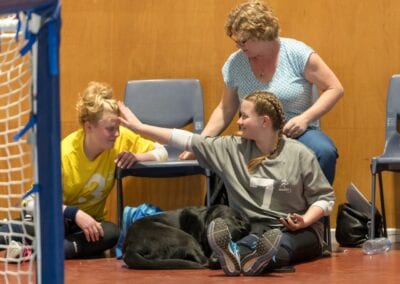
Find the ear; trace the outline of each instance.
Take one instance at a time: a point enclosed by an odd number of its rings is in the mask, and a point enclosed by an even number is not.
[[[84,123],[83,128],[85,132],[85,133],[90,132],[93,128],[93,124],[91,122],[87,121],[85,122]]]
[[[267,115],[264,115],[263,117],[263,121],[262,126],[265,128],[270,127],[272,126],[272,122],[271,118]]]

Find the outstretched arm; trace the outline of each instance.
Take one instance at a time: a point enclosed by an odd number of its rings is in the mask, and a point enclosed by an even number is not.
[[[210,136],[214,137],[221,134],[228,126],[231,122],[234,116],[238,111],[240,103],[236,90],[229,87],[225,85],[224,91],[218,106],[214,109],[208,122],[201,134],[203,136]],[[190,152],[184,152],[180,154],[179,158],[183,160],[195,159],[194,155]]]
[[[125,106],[125,104],[121,102],[117,102],[120,110],[120,114],[119,121],[123,124],[128,128],[140,134],[148,137],[162,144],[167,144],[170,142],[172,131],[172,129],[159,127],[145,124],[143,124],[129,108]]]

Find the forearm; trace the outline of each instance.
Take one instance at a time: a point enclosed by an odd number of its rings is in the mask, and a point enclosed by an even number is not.
[[[221,103],[217,106],[217,107],[212,113],[208,122],[201,134],[203,136],[209,136],[213,137],[218,135],[222,133],[228,126],[232,120],[234,116],[237,111],[236,109],[224,109],[224,108]]]
[[[168,159],[168,153],[164,146],[159,144],[160,143],[155,143],[154,145],[154,149],[146,153],[140,154],[136,154],[136,158],[137,157],[139,161],[153,160],[160,161],[164,161]]]
[[[227,126],[223,118],[223,112],[219,106],[212,112],[212,113],[208,122],[201,134],[203,136],[216,136],[220,134]]]
[[[343,89],[339,87],[336,88],[328,89],[321,94],[317,101],[308,109],[302,114],[306,119],[308,123],[315,121],[321,118],[322,116],[330,111],[343,95]]]
[[[344,90],[342,85],[339,80],[334,73],[329,67],[322,59],[317,53],[313,53],[310,57],[308,62],[305,68],[305,78],[311,83],[316,85],[321,94],[315,103],[307,110],[301,115],[309,122],[317,120],[332,109],[333,107],[344,94]]]
[[[138,128],[132,129],[131,127],[132,130],[137,132],[144,136],[148,137],[155,141],[159,142],[161,144],[167,144],[169,141],[171,136],[172,130],[172,129],[154,126],[145,124],[141,124]]]
[[[306,226],[307,227],[313,224],[322,218],[325,214],[324,215],[324,210],[320,207],[315,205],[311,205],[303,216],[304,222]]]
[[[229,86],[225,86],[223,94],[221,100],[217,106],[212,113],[210,118],[201,135],[204,136],[211,136],[213,137],[221,134],[228,126],[231,122],[234,116],[237,112],[240,104],[239,100],[238,95],[235,89],[230,88]]]
[[[139,153],[135,154],[135,156],[139,162],[148,161],[164,161],[168,159],[168,153],[159,155],[158,152],[159,151],[153,150],[145,153]]]

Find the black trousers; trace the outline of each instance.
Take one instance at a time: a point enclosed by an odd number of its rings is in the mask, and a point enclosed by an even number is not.
[[[266,270],[279,268],[285,266],[291,265],[302,262],[308,261],[322,256],[322,248],[318,234],[311,228],[310,227],[296,231],[290,231],[285,228],[282,229],[282,236],[280,246],[277,253],[273,258],[266,268]],[[252,251],[254,248],[256,238],[261,236],[265,232],[272,228],[260,223],[252,223],[251,235],[242,239],[243,240],[238,241],[240,252],[242,258]]]
[[[93,242],[89,242],[87,241],[83,232],[74,222],[69,221],[65,221],[64,226],[65,235],[64,240],[64,251],[66,259],[81,258],[90,258],[101,257],[106,250],[111,249],[117,244],[120,232],[117,225],[106,221],[100,222],[104,232],[104,236],[99,241]],[[26,238],[19,236],[12,236],[11,240],[6,236],[9,232],[20,234],[26,233],[32,237],[34,237],[35,233],[34,227],[30,225],[13,224],[10,226],[4,222],[0,222],[0,244],[7,245],[12,240],[23,243],[28,242],[30,238]]]
[[[100,223],[102,227],[104,232],[104,236],[100,238],[100,240],[93,242],[88,242],[85,237],[84,232],[73,222],[69,221],[65,223],[65,232],[64,245],[65,259],[84,258],[90,258],[101,257],[107,249],[112,249],[116,245],[119,237],[120,231],[118,228],[118,226],[110,222],[104,221]]]

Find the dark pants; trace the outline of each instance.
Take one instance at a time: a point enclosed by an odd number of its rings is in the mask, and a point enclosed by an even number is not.
[[[119,236],[120,232],[117,226],[110,222],[104,221],[100,223],[104,232],[104,236],[98,241],[92,242],[88,242],[85,237],[84,233],[75,223],[71,222],[66,222],[65,227],[64,249],[65,255],[65,259],[82,258],[90,258],[99,257],[103,256],[104,252],[109,249],[113,248],[117,243]]]
[[[64,241],[64,250],[66,259],[79,258],[88,258],[101,257],[105,251],[114,247],[117,243],[120,232],[117,226],[110,222],[103,221],[101,224],[105,235],[98,241],[94,242],[87,242],[83,232],[74,222],[66,221],[64,225],[65,234]],[[13,224],[10,226],[4,222],[2,222],[0,229],[0,244],[6,245],[9,243],[10,239],[1,233],[16,233],[16,236],[12,236],[11,240],[17,241],[22,243],[29,242],[29,239],[32,239],[34,235],[34,227],[30,225]],[[18,236],[24,233],[25,232],[32,238],[26,238]]]
[[[322,256],[322,249],[319,238],[316,233],[312,228],[309,227],[304,229],[293,232],[286,229],[282,229],[282,236],[280,246],[277,253],[273,258],[266,268],[266,270],[278,268],[314,259]],[[237,243],[239,246],[241,258],[244,257],[254,249],[254,239],[246,237]],[[260,223],[252,223],[252,235],[259,237],[266,231],[272,229]]]
[[[13,240],[23,244],[31,244],[33,239],[35,235],[35,231],[34,226],[29,223],[19,224],[21,223],[15,224],[9,224],[8,221],[0,221],[0,244],[3,245],[8,245],[11,240]],[[10,240],[10,235],[12,235],[12,236]]]
[[[318,160],[322,170],[330,184],[332,185],[334,181],[336,165],[336,161],[338,157],[338,153],[335,145],[331,139],[325,133],[318,129],[311,129],[309,128],[300,136],[296,138],[305,145],[312,150],[313,150]]]

